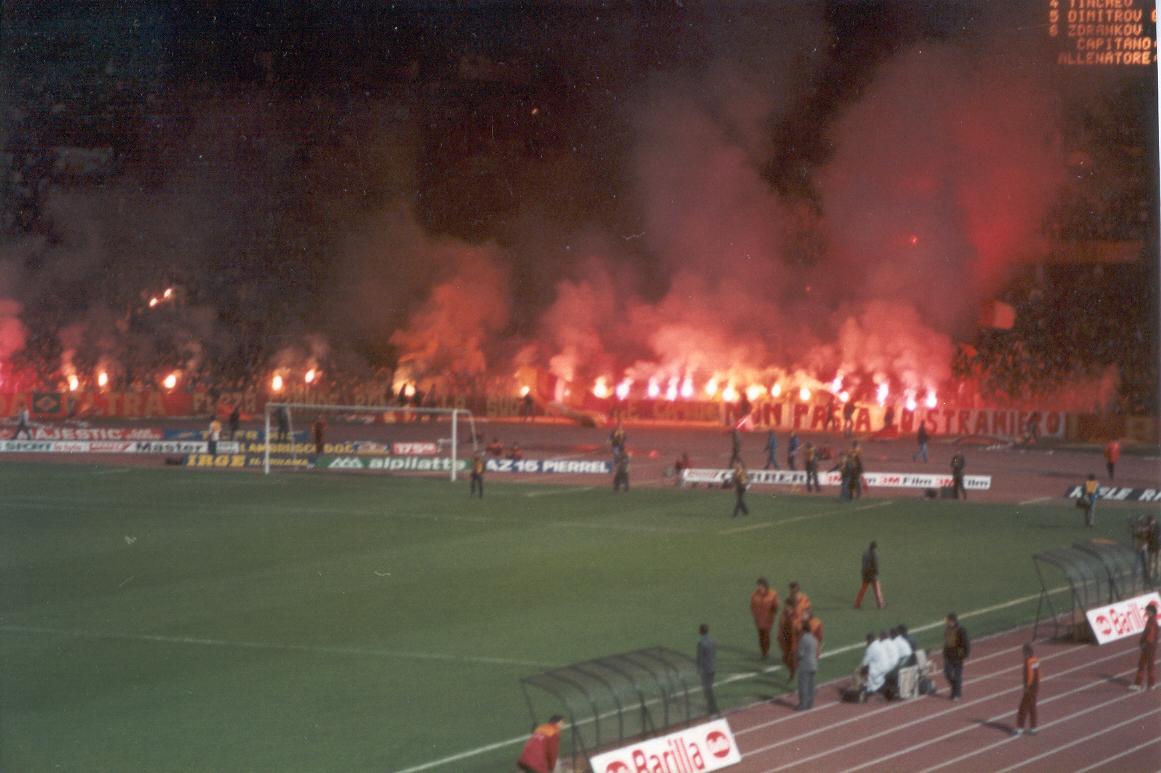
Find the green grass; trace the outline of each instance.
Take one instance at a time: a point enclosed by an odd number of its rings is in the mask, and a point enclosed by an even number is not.
[[[172,469],[110,469],[9,463],[0,468],[0,767],[6,770],[399,770],[520,736],[531,723],[518,680],[543,668],[658,644],[692,654],[698,622],[709,622],[719,646],[719,678],[759,667],[746,601],[756,576],[768,575],[784,597],[788,581],[799,579],[824,622],[828,648],[857,643],[866,631],[903,621],[915,627],[1039,592],[1031,553],[1095,536],[1124,537],[1123,516],[1100,517],[1097,532],[1082,529],[1080,513],[1065,505],[1026,508],[907,499],[841,505],[832,499],[750,494],[751,517],[731,521],[732,493],[724,491],[637,490],[617,497],[607,490],[506,485],[491,477],[485,500],[468,500],[466,482],[351,476],[225,474]],[[851,610],[862,551],[871,538],[879,544],[888,610]],[[785,691],[784,675],[767,673],[723,686],[718,701],[732,706]],[[1036,612],[1036,599],[965,620],[976,637],[1032,620]],[[443,771],[510,770],[518,743],[445,764]],[[848,673],[858,656],[855,652],[823,661],[822,679]],[[935,645],[935,630],[920,641]]]

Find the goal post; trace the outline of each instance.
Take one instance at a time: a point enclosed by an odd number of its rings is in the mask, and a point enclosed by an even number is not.
[[[321,417],[332,416],[341,419],[344,425],[381,424],[380,436],[388,434],[390,425],[382,420],[387,416],[404,418],[399,424],[413,424],[423,417],[428,417],[434,423],[446,418],[450,425],[450,438],[446,439],[450,450],[450,481],[457,481],[460,422],[466,419],[473,450],[478,450],[476,425],[471,411],[463,408],[438,408],[391,405],[342,405],[284,402],[267,402],[264,409],[263,474],[271,474],[271,445],[289,440],[291,458],[296,465],[299,456],[295,435],[295,418],[309,414]],[[299,430],[311,431],[312,422],[299,421]],[[443,445],[444,438],[439,438],[436,446]]]

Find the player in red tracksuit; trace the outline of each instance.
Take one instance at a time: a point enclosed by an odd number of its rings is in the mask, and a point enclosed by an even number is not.
[[[1157,617],[1158,611],[1156,604],[1151,603],[1146,606],[1147,621],[1139,642],[1140,650],[1140,656],[1134,684],[1130,686],[1130,690],[1137,691],[1142,688],[1142,684],[1147,673],[1147,685],[1150,690],[1154,688],[1156,681],[1156,667],[1155,663],[1159,629]]]
[[[1023,675],[1023,692],[1017,715],[1016,724],[1012,731],[1012,735],[1020,735],[1023,731],[1026,719],[1029,720],[1028,735],[1035,735],[1037,731],[1037,703],[1038,693],[1041,677],[1038,659],[1034,654],[1031,644],[1024,644],[1023,649],[1024,662]]]
[[[526,743],[517,763],[518,767],[525,773],[552,773],[556,765],[559,750],[560,734],[565,721],[561,715],[553,715],[548,722],[535,728],[532,735]]]
[[[776,619],[779,605],[779,597],[777,591],[769,587],[769,583],[765,577],[759,577],[750,598],[750,609],[758,634],[759,646],[762,658],[767,659],[770,647],[770,632]]]

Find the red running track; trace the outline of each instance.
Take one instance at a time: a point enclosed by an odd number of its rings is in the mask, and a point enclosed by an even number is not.
[[[814,710],[793,712],[793,698],[751,706],[728,715],[743,756],[743,762],[731,769],[741,772],[806,771],[1009,771],[1161,771],[1161,686],[1151,691],[1129,692],[1139,656],[1135,637],[1101,647],[1045,641],[1035,643],[1043,674],[1039,698],[1039,734],[1011,736],[1021,692],[1022,644],[1030,639],[1030,628],[974,641],[972,655],[965,666],[964,700],[951,702],[941,673],[936,679],[941,694],[889,703],[877,697],[864,704],[843,704],[837,693],[846,680],[819,686]]]

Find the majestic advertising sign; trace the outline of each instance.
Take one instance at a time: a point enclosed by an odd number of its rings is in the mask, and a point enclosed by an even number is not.
[[[939,474],[887,473],[865,472],[862,477],[868,486],[887,488],[939,488],[952,486],[952,476]],[[752,485],[806,486],[806,473],[802,471],[755,470],[747,472]],[[682,485],[725,485],[732,481],[734,471],[725,469],[693,469],[683,470]],[[964,477],[964,488],[970,490],[990,490],[991,475],[969,475]],[[820,485],[837,486],[841,484],[840,472],[819,472]]]
[[[1150,603],[1155,604],[1158,611],[1158,618],[1161,618],[1161,594],[1155,591],[1150,593],[1096,608],[1087,611],[1086,615],[1098,644],[1101,645],[1139,634],[1143,631],[1147,620],[1146,606]]]
[[[645,740],[638,743],[592,757],[590,762],[593,773],[697,773],[722,769],[741,762],[742,757],[727,720],[719,719],[664,736]]]
[[[163,434],[162,430],[154,428],[96,427],[61,427],[49,425],[43,425],[32,428],[32,438],[38,440],[101,440],[105,441],[138,440],[147,440],[162,439]]]

